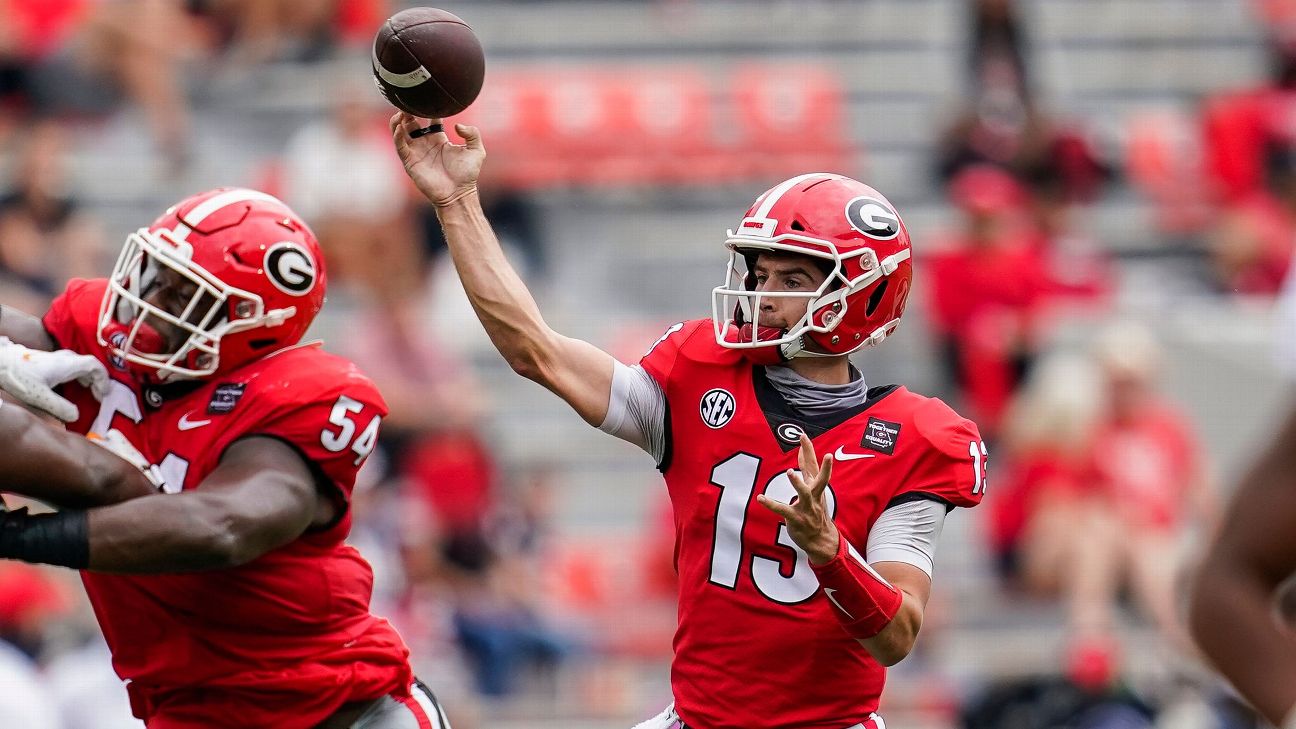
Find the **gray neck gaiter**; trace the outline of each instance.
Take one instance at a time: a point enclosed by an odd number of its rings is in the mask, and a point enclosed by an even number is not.
[[[766,366],[766,374],[769,381],[789,405],[799,413],[810,418],[824,417],[863,404],[867,398],[867,386],[861,374],[852,365],[850,382],[842,385],[829,385],[816,382],[799,375],[786,365]]]

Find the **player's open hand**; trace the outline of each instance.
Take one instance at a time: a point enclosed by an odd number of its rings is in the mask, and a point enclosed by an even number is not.
[[[464,141],[463,145],[452,144],[444,131],[412,137],[411,134],[431,124],[441,124],[439,119],[424,120],[402,111],[391,116],[390,124],[396,149],[407,173],[418,189],[436,206],[443,207],[475,192],[479,173],[486,156],[479,130],[475,127],[459,124],[454,127]]]
[[[757,501],[783,518],[792,539],[809,557],[813,564],[823,564],[831,561],[838,551],[840,537],[836,526],[828,514],[824,493],[828,485],[833,465],[832,454],[825,455],[821,463],[817,460],[814,448],[808,436],[802,432],[798,457],[800,470],[789,470],[788,475],[797,495],[789,505],[760,494]]]

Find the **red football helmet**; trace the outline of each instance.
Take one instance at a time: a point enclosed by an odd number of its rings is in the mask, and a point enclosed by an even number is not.
[[[713,290],[713,318],[717,343],[733,349],[776,348],[781,357],[844,355],[882,341],[898,326],[911,287],[912,269],[909,233],[892,205],[872,187],[837,174],[815,173],[790,178],[761,195],[747,212],[737,230],[728,231],[727,246],[731,251],[725,284]],[[757,292],[753,272],[756,255],[768,251],[800,254],[824,260],[828,276],[815,292]],[[755,326],[762,296],[804,298],[808,300],[806,316],[784,332]]]
[[[250,189],[222,188],[188,197],[168,210],[152,224],[129,235],[112,273],[99,313],[98,342],[108,349],[112,362],[146,379],[159,382],[210,377],[298,342],[324,303],[326,284],[323,255],[314,233],[285,203],[267,194]]]

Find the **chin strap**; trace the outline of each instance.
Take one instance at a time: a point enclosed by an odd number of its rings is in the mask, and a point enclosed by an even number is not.
[[[803,338],[798,338],[785,344],[746,348],[741,350],[744,357],[756,365],[782,365],[794,357],[803,356]],[[771,327],[756,327],[753,338],[753,324],[748,323],[735,327],[730,327],[724,336],[727,341],[737,343],[745,343],[776,340],[785,336],[785,330]]]

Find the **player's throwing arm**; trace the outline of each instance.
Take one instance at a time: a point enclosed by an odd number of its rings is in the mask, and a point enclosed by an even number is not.
[[[436,208],[456,270],[471,304],[496,348],[516,372],[547,387],[568,402],[587,422],[596,425],[604,420],[608,407],[614,363],[612,356],[588,343],[561,335],[549,328],[523,281],[509,264],[484,213],[477,195],[477,180],[487,154],[478,128],[456,124],[455,131],[465,142],[461,145],[451,143],[445,131],[412,138],[411,134],[438,120],[423,120],[401,111],[390,119],[395,147],[412,182]]]

